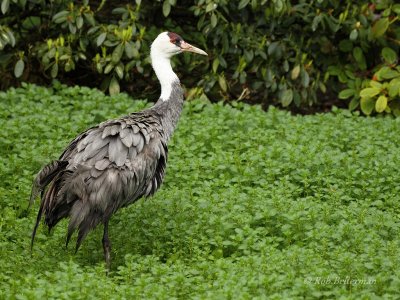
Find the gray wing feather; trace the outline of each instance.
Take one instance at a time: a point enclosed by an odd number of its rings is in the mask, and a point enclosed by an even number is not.
[[[123,138],[125,137],[132,132],[132,130],[128,128],[125,128],[121,130],[120,133],[120,137]]]
[[[152,195],[159,187],[164,176],[165,165],[167,157],[166,143],[161,122],[156,116],[143,114],[134,114],[121,119],[105,122],[96,127],[91,128],[73,140],[59,159],[66,162],[60,168],[56,165],[46,172],[49,181],[44,184],[38,184],[33,193],[45,189],[44,185],[50,184],[42,199],[42,210],[46,217],[45,222],[52,228],[61,218],[70,217],[67,240],[68,242],[74,230],[79,229],[77,247],[89,230],[94,228],[98,223],[110,217],[118,208],[128,205],[143,196]],[[51,175],[53,168],[55,174]],[[38,219],[42,218],[40,212]]]
[[[139,141],[136,147],[137,151],[137,152],[141,152],[143,148],[144,144],[144,140],[142,137],[137,140]]]
[[[138,126],[134,125],[131,126],[133,130],[133,134],[134,132],[135,134],[139,132],[140,130],[140,128]]]
[[[137,147],[140,143],[142,139],[141,135],[138,133],[134,134],[131,134],[132,138],[132,145],[135,147]],[[137,151],[140,152],[140,151],[141,150]]]
[[[121,127],[119,124],[114,124],[116,125],[112,125],[104,126],[104,127],[102,135],[102,138],[104,138],[110,135],[116,135],[119,131]]]
[[[91,179],[100,177],[104,172],[103,170],[98,170],[97,168],[93,167],[90,170],[90,176],[93,177],[89,179]]]
[[[107,155],[108,149],[108,142],[104,144],[101,145],[104,145],[100,148],[90,147],[92,144],[89,145],[84,152],[84,154],[82,158],[83,161],[91,160],[91,162],[89,162],[86,164],[90,165],[94,164],[97,161]]]
[[[127,130],[128,132],[127,134],[123,136],[120,133],[121,139],[121,140],[124,144],[124,145],[129,148],[133,145],[134,147],[133,142],[135,134],[133,134],[132,130]]]
[[[108,153],[110,161],[115,163],[118,167],[121,167],[125,162],[127,156],[128,150],[128,148],[122,143],[121,139],[117,137],[110,141],[108,149]]]
[[[102,148],[110,142],[110,138],[109,137],[103,138],[100,137],[100,134],[97,134],[98,138],[89,144],[85,150],[89,152],[98,150],[98,149]]]
[[[148,144],[150,140],[150,136],[147,130],[143,129],[140,131],[145,139],[145,143]]]
[[[119,123],[118,125],[114,125],[110,127],[110,134],[113,135],[117,135],[115,134],[119,133],[120,129],[121,129],[121,125]]]
[[[111,161],[107,158],[103,158],[103,159],[96,161],[95,166],[96,169],[100,171],[102,171],[106,169],[111,163]]]
[[[93,132],[88,133],[88,135],[78,143],[77,147],[77,151],[79,152],[83,150],[86,146],[94,141],[95,141],[101,138],[101,132],[95,132],[91,131]]]
[[[134,147],[130,147],[128,151],[128,160],[130,161],[134,159],[136,157],[137,153],[137,149]]]

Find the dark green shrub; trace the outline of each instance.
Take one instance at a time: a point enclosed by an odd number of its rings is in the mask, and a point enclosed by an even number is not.
[[[1,0],[1,10],[4,15],[0,22],[0,48],[4,50],[0,57],[0,69],[3,89],[22,80],[44,83],[55,77],[66,83],[99,86],[113,94],[118,93],[121,88],[140,96],[149,96],[149,91],[155,91],[156,84],[151,72],[148,55],[150,41],[162,30],[177,31],[190,41],[206,49],[210,55],[208,64],[189,56],[178,58],[176,63],[186,62],[179,70],[184,84],[192,88],[188,93],[189,97],[204,95],[214,99],[238,99],[256,103],[303,106],[321,105],[325,98],[334,98],[342,90],[340,98],[349,99],[351,109],[355,109],[361,104],[362,112],[369,114],[374,110],[398,113],[399,99],[398,81],[382,83],[378,95],[386,98],[372,96],[366,92],[360,95],[360,91],[369,86],[374,74],[382,68],[389,69],[390,76],[375,77],[383,81],[392,80],[397,69],[400,33],[398,22],[400,6],[392,1],[335,1],[243,0],[239,1],[215,0],[170,0],[151,2],[72,1],[55,0],[49,4],[43,0],[32,1],[26,0]]]
[[[344,23],[350,33],[347,39],[341,39],[337,47],[345,59],[341,59],[338,63],[328,67],[328,74],[336,76],[340,82],[347,87],[338,94],[340,99],[351,99],[348,107],[352,110],[360,106],[362,112],[368,115],[374,111],[379,113],[383,112],[392,113],[396,116],[400,116],[400,67],[399,62],[400,28],[398,24],[400,13],[400,4],[394,4],[394,1],[376,1],[354,9],[353,14],[358,15],[358,22],[350,21]]]

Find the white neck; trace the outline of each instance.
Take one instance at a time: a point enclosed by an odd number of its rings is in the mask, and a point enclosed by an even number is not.
[[[152,65],[155,72],[160,82],[161,86],[161,93],[160,97],[163,101],[167,101],[170,97],[172,90],[172,83],[179,80],[176,74],[173,72],[170,61],[170,58],[165,56],[160,53],[158,53],[152,49],[151,54]]]

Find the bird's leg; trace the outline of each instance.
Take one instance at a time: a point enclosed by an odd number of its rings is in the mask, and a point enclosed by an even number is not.
[[[111,243],[108,236],[108,219],[104,224],[104,232],[102,242],[103,243],[104,255],[106,265],[107,273],[110,269],[111,265]]]

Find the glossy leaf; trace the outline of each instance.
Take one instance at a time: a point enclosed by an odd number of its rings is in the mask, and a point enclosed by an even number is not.
[[[394,79],[390,81],[388,89],[388,94],[390,98],[395,98],[396,96],[400,96],[400,78],[398,79]]]
[[[383,95],[379,96],[375,104],[375,110],[379,113],[383,112],[386,109],[388,101],[387,97]]]
[[[358,35],[358,31],[357,29],[353,29],[350,34],[349,38],[351,41],[355,41],[357,39]]]
[[[105,40],[107,36],[107,32],[104,32],[102,33],[97,37],[96,42],[97,46],[101,46]]]
[[[22,76],[25,66],[25,64],[23,60],[21,59],[19,59],[15,65],[14,68],[14,74],[16,78],[18,78]]]
[[[84,16],[87,21],[91,26],[95,26],[96,24],[95,18],[94,17],[92,13],[84,13]]]
[[[279,42],[275,42],[271,43],[268,47],[268,53],[269,55],[273,55],[277,53],[278,51],[279,46]]]
[[[379,94],[380,93],[380,89],[375,87],[370,87],[372,88],[366,88],[360,91],[360,97],[365,98],[371,98]]]
[[[70,12],[65,10],[61,11],[55,14],[52,18],[53,21],[57,23],[60,23],[65,21],[67,16],[68,16]]]
[[[112,77],[112,78],[109,85],[109,92],[111,96],[116,95],[120,93],[120,86],[118,80],[114,77]]]
[[[300,65],[296,65],[292,70],[291,74],[291,78],[292,80],[296,80],[298,77],[300,73],[301,68]]]
[[[338,96],[341,99],[347,99],[355,95],[356,91],[353,89],[345,89],[341,91]]]
[[[111,72],[112,69],[113,71],[114,65],[111,63],[109,63],[104,70],[104,74],[107,74]]]
[[[123,79],[124,70],[123,63],[122,65],[121,63],[117,65],[114,69],[120,79]]]
[[[212,68],[214,73],[216,73],[218,69],[219,63],[219,59],[217,58],[216,57],[213,61]]]
[[[386,67],[382,67],[376,74],[379,80],[388,79],[397,78],[395,77],[400,77],[400,72],[396,70],[385,66]]]
[[[349,107],[348,107],[350,111],[352,111],[356,109],[359,105],[360,103],[360,99],[358,98],[352,98],[352,99],[349,104]]]
[[[83,25],[83,17],[79,16],[76,18],[76,25],[78,29],[81,29]]]
[[[389,19],[386,17],[378,20],[373,26],[371,30],[373,39],[374,38],[378,38],[385,34],[389,26]]]
[[[305,69],[301,69],[300,75],[301,77],[301,83],[303,87],[308,87],[310,82],[310,78],[308,73]]]
[[[213,28],[216,27],[218,21],[217,17],[215,13],[212,13],[210,21],[211,25]]]
[[[162,8],[162,10],[164,17],[166,17],[170,14],[171,8],[171,6],[168,0],[164,0]]]
[[[116,64],[120,61],[124,51],[124,44],[118,44],[115,48],[112,54],[112,61],[115,65]]]
[[[283,107],[286,107],[290,105],[293,99],[293,90],[291,89],[286,89],[288,90],[284,90],[281,95],[281,103]]]
[[[130,43],[132,42],[126,42],[125,45],[125,54],[126,54],[128,58],[133,58],[135,55],[135,50],[134,46]]]
[[[206,13],[210,12],[215,9],[215,4],[212,2],[211,2],[207,4],[206,9]]]
[[[316,15],[313,20],[311,27],[312,31],[316,31],[316,30],[318,26],[322,20],[323,19],[323,15]]]
[[[379,82],[374,80],[371,80],[369,83],[369,84],[371,87],[381,89],[382,87],[382,83]]]
[[[375,105],[375,100],[371,98],[361,98],[360,103],[361,111],[366,115],[370,115],[374,109]]]
[[[67,24],[69,25],[68,26],[69,30],[72,34],[76,34],[77,30],[77,27],[71,22]]]
[[[381,52],[381,54],[386,63],[391,64],[395,64],[398,58],[398,57],[395,51],[392,49],[388,47],[384,47]]]
[[[353,50],[353,55],[357,63],[359,68],[362,70],[366,70],[367,66],[366,64],[366,60],[363,52],[361,48],[359,47],[355,47]]]
[[[10,3],[10,0],[2,0],[1,7],[1,11],[4,15],[5,14],[8,12]]]
[[[97,72],[101,74],[102,72],[103,74],[103,65],[100,63],[96,63],[96,68]]]
[[[58,63],[54,63],[51,69],[51,76],[52,78],[56,78],[58,74]]]
[[[7,30],[6,33],[7,36],[10,44],[13,48],[16,44],[16,42],[13,32],[11,30]]]
[[[395,4],[392,6],[392,10],[399,16],[400,16],[400,4]]]
[[[227,86],[227,82],[226,81],[225,76],[221,75],[219,75],[218,80],[219,85],[224,92],[226,92],[228,88]]]
[[[238,9],[240,10],[244,8],[249,4],[250,0],[241,0],[238,5]]]
[[[279,13],[283,10],[284,4],[283,5],[283,0],[275,0],[274,2],[273,0],[275,10]]]

